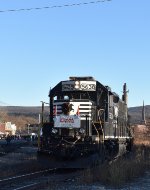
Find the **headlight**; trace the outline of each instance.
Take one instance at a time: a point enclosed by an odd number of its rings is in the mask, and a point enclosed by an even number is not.
[[[79,133],[84,134],[85,133],[85,129],[81,128],[79,129]]]
[[[75,86],[74,87],[75,89],[79,89],[80,86],[80,82],[79,81],[75,81]]]
[[[52,133],[55,134],[59,131],[58,130],[54,128],[52,128]]]

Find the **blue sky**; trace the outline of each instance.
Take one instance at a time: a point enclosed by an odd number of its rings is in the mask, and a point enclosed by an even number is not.
[[[113,0],[101,3],[70,7],[14,12],[10,12],[0,13],[0,98],[0,102],[4,102],[10,105],[19,106],[36,106],[41,105],[40,100],[48,102],[48,94],[50,87],[54,87],[60,80],[66,80],[71,76],[92,76],[103,84],[109,86],[117,93],[121,96],[122,92],[122,86],[126,81],[129,91],[129,107],[140,106],[144,100],[146,105],[150,105],[150,12],[150,0],[139,1],[135,0]],[[90,2],[86,0],[10,0],[0,0],[0,10],[50,6],[86,2]]]

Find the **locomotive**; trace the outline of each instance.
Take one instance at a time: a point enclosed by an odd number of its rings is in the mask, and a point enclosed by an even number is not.
[[[98,155],[98,159],[103,158],[108,154],[115,153],[119,153],[123,146],[127,150],[131,149],[132,142],[132,138],[128,122],[127,99],[127,91],[126,82],[123,86],[123,94],[121,100],[115,92],[112,92],[110,87],[102,85],[99,81],[96,81],[93,77],[90,76],[86,77],[70,77],[69,80],[59,82],[54,88],[50,89],[49,95],[50,101],[49,105],[50,110],[49,121],[44,123],[42,118],[40,141],[38,153],[48,153],[52,158],[59,159],[72,160],[90,156],[95,154]],[[44,110],[43,103],[42,106],[42,110]]]

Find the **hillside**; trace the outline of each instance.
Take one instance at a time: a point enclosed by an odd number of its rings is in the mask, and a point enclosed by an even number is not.
[[[39,114],[41,114],[41,107],[28,107],[10,106],[0,106],[0,122],[3,122],[10,121],[16,125],[18,129],[22,128],[22,129],[24,128],[26,124],[30,123],[31,124],[38,123],[39,121]],[[129,110],[128,112],[131,117],[131,122],[134,123],[138,123],[142,118],[142,106],[140,107],[132,107],[127,110]],[[44,120],[48,120],[49,110],[50,109],[46,106],[45,105],[44,112]],[[150,120],[150,105],[146,105],[148,106],[145,106],[146,116],[146,118]]]
[[[131,107],[128,109],[128,113],[131,117],[131,123],[137,123],[141,121],[142,119],[142,108],[144,107],[141,106],[139,107]],[[150,105],[146,105],[145,107],[145,111],[146,119],[149,120],[150,120]]]
[[[38,123],[39,121],[39,114],[41,114],[41,107],[28,107],[10,106],[2,106],[4,107],[0,107],[0,122],[5,122],[10,121],[16,125],[18,129],[23,129],[28,123],[33,124]],[[44,114],[45,115],[44,120],[48,120],[49,108],[47,107],[45,107]]]

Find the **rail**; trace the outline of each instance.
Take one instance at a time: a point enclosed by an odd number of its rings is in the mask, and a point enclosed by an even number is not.
[[[47,169],[45,170],[39,171],[32,173],[30,173],[18,176],[8,178],[2,179],[0,181],[0,186],[5,185],[6,185],[17,182],[25,178],[31,178],[32,176],[32,178],[40,176],[43,174],[45,174],[49,172],[55,171],[58,169],[56,168],[49,168],[51,169]]]

